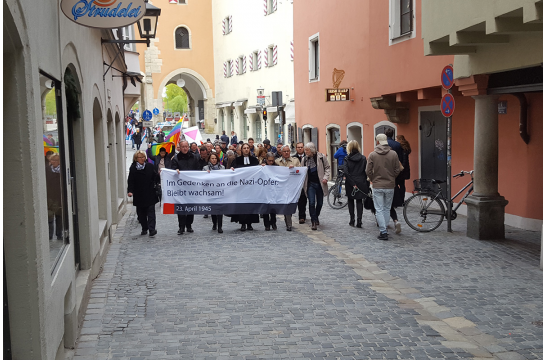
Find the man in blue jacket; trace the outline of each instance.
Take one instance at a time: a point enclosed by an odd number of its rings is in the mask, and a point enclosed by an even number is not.
[[[229,138],[226,134],[224,129],[220,138],[221,141],[223,141],[228,144],[229,142]]]
[[[338,164],[337,169],[337,176],[341,170],[343,170],[344,160],[348,154],[347,154],[346,150],[347,142],[348,141],[345,140],[341,141],[340,146],[334,155],[334,158],[337,159]],[[342,190],[342,186],[339,186],[339,192],[340,194]]]

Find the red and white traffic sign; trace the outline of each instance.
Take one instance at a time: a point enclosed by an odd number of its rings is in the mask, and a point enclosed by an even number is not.
[[[452,95],[447,93],[443,97],[441,101],[441,111],[444,117],[450,117],[453,115],[455,107],[455,103],[454,98]]]
[[[443,69],[441,73],[441,83],[444,89],[448,90],[452,88],[454,84],[453,73],[453,67],[450,65],[446,65]]]

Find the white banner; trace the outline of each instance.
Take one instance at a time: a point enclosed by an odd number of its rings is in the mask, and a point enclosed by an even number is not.
[[[253,166],[244,168],[210,171],[181,171],[179,175],[175,170],[165,169],[161,171],[163,214],[267,214],[271,213],[282,214],[291,214],[295,213],[301,190],[306,179],[307,167],[290,168],[278,166]]]

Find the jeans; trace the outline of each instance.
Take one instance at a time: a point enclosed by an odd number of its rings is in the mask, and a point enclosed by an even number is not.
[[[137,206],[136,208],[137,216],[142,227],[143,232],[148,230],[154,231],[156,226],[156,222],[155,205],[149,206]]]
[[[339,169],[337,171],[337,176],[340,176],[341,170],[342,172],[343,165],[338,165]],[[339,195],[342,194],[342,182],[340,182],[339,185],[338,191]]]
[[[379,225],[380,234],[387,233],[387,225],[389,222],[390,210],[392,203],[394,193],[394,189],[373,189],[373,196],[374,206],[376,210],[376,218]]]
[[[311,221],[315,222],[319,221],[319,217],[323,203],[323,190],[321,184],[317,183],[309,182],[307,185],[307,192],[309,204],[309,210]]]

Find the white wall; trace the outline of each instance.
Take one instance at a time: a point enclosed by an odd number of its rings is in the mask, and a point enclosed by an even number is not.
[[[264,0],[233,0],[227,1],[213,0],[214,61],[215,75],[216,103],[220,103],[242,99],[248,99],[243,108],[257,105],[257,88],[264,87],[268,107],[272,102],[270,97],[272,91],[282,91],[284,105],[294,98],[294,81],[293,62],[291,58],[291,43],[293,39],[293,5],[291,1],[285,0],[277,2],[277,11],[264,17]],[[228,60],[237,60],[239,56],[247,56],[246,74],[236,75],[234,69],[232,77],[224,78],[224,62]],[[277,45],[278,58],[277,65],[265,68],[264,49],[271,45]],[[262,50],[261,69],[254,71],[250,71],[250,54],[257,50]],[[223,36],[222,24],[223,18],[232,15],[232,32]],[[244,117],[235,117],[235,130],[242,141],[239,121]],[[274,121],[276,114],[270,113],[266,124],[270,128],[270,120]],[[221,133],[221,121],[218,115],[217,133]],[[255,136],[251,131],[255,127],[251,126],[247,137]],[[244,109],[237,109],[237,114]],[[263,134],[265,127],[262,123]]]

